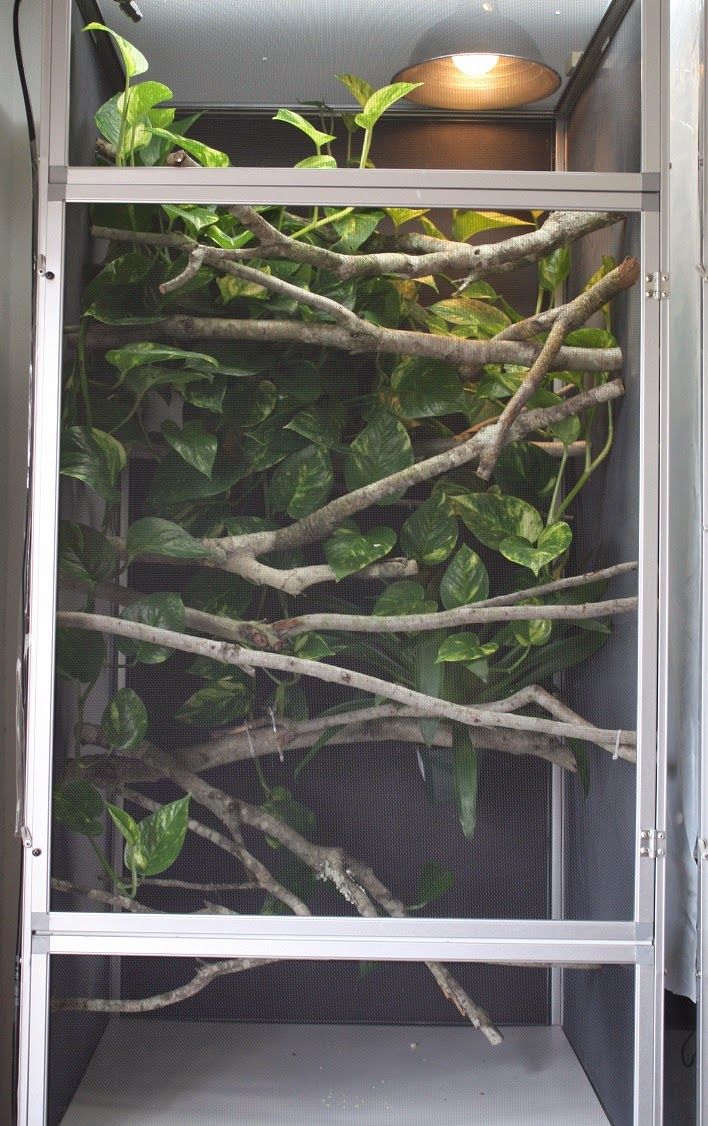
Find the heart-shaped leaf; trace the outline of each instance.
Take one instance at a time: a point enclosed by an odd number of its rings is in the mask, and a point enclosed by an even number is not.
[[[369,97],[363,107],[362,112],[355,116],[356,124],[365,129],[371,129],[386,110],[395,103],[423,84],[421,83],[400,82],[385,86],[373,92]]]
[[[132,85],[127,93],[127,99],[126,120],[129,125],[134,125],[148,117],[148,113],[160,102],[167,101],[173,97],[172,90],[162,83],[153,81],[144,81],[144,82]],[[122,92],[118,98],[118,110],[122,114],[126,105],[126,93]]]
[[[500,552],[508,559],[528,568],[537,576],[541,568],[551,562],[566,551],[572,540],[572,531],[567,523],[560,521],[544,529],[539,536],[535,547],[526,539],[519,537],[506,537],[499,545]]]
[[[84,684],[93,684],[100,674],[106,659],[106,649],[102,635],[92,630],[59,627],[56,632],[56,672],[61,679],[76,680]]]
[[[133,845],[137,844],[139,837],[139,828],[138,824],[132,816],[125,810],[106,801],[106,808],[116,827],[128,844]]]
[[[137,521],[128,528],[126,540],[126,555],[129,563],[139,555],[157,555],[167,558],[188,559],[207,558],[211,556],[211,552],[190,535],[187,531],[171,521],[156,517],[146,517]]]
[[[330,169],[337,167],[336,159],[332,156],[327,154],[317,153],[297,162],[293,167],[300,168]]]
[[[454,876],[449,870],[445,869],[434,860],[428,860],[423,863],[416,893],[416,908],[422,907],[444,895],[454,885]]]
[[[550,556],[549,561],[556,558],[568,549],[572,541],[572,532],[570,526],[561,520],[544,528],[536,543],[537,550],[542,551]]]
[[[249,471],[249,464],[243,450],[239,450],[229,456],[217,457],[211,476],[207,477],[189,465],[177,453],[170,453],[158,467],[153,477],[148,495],[148,503],[153,510],[160,511],[167,507],[189,501],[225,493]]]
[[[349,527],[343,527],[336,530],[332,536],[324,545],[325,555],[338,581],[353,574],[388,554],[396,543],[396,532],[389,527],[379,527],[365,533]]]
[[[206,167],[224,167],[229,166],[230,162],[228,155],[201,142],[193,139],[184,137],[172,131],[153,127],[153,134],[171,142],[176,147],[184,150],[202,165]]]
[[[447,567],[440,584],[440,596],[443,606],[448,610],[486,599],[489,593],[489,577],[482,560],[472,549],[463,544]]]
[[[405,223],[413,220],[427,214],[427,209],[391,208],[386,208],[385,212],[391,219],[396,229]]]
[[[189,351],[176,347],[150,342],[141,341],[124,345],[119,348],[109,350],[106,354],[106,360],[118,369],[122,378],[134,368],[149,365],[158,365],[168,362],[177,361],[195,368],[217,369],[218,361],[207,354]]]
[[[101,31],[106,33],[114,39],[119,51],[127,77],[131,78],[148,70],[148,63],[144,55],[126,39],[105,25],[99,22],[91,22],[84,27],[83,31]]]
[[[455,548],[458,535],[457,520],[451,511],[448,501],[442,492],[434,492],[403,524],[400,538],[401,550],[407,556],[425,564],[432,565],[438,564],[445,560]]]
[[[227,421],[239,428],[249,428],[258,426],[272,414],[278,401],[278,392],[276,386],[270,381],[264,380],[255,385],[243,379],[230,384],[224,401],[223,412]]]
[[[451,504],[467,526],[484,545],[498,551],[502,542],[510,536],[525,539],[532,544],[536,542],[543,529],[543,522],[537,510],[518,497],[502,495],[491,490],[485,493],[473,493],[451,497]]]
[[[166,592],[147,595],[133,602],[122,611],[121,616],[124,620],[130,621],[177,632],[185,632],[185,609],[180,595]],[[126,655],[144,664],[158,664],[166,660],[173,651],[161,645],[119,637],[115,639],[118,649]]]
[[[201,423],[193,422],[187,422],[180,429],[174,422],[167,420],[162,427],[162,433],[169,445],[189,464],[200,473],[209,478],[211,477],[218,446],[217,437],[205,429]]]
[[[351,444],[345,463],[345,476],[347,488],[350,492],[382,479],[411,466],[415,459],[408,432],[400,421],[388,412],[382,412],[357,436]],[[388,504],[394,498],[387,498]]]
[[[120,752],[133,749],[139,745],[146,735],[148,726],[148,717],[144,703],[131,688],[126,687],[118,690],[105,709],[101,722],[101,730],[110,747]]]
[[[473,662],[487,658],[497,652],[499,645],[495,642],[487,642],[481,645],[477,634],[466,632],[452,635],[445,639],[439,647],[436,663],[455,662]]]
[[[110,582],[116,577],[118,563],[117,555],[112,545],[102,533],[81,523],[62,521],[60,525],[58,551],[60,570],[70,578],[94,584]]]
[[[558,248],[548,256],[540,260],[538,264],[538,274],[539,284],[542,289],[551,293],[567,279],[570,273],[571,261],[570,247],[563,246]]]
[[[128,841],[126,848],[126,865],[130,868],[134,867],[141,876],[146,877],[158,875],[166,870],[176,861],[182,850],[188,826],[188,819],[190,795],[185,796],[163,806],[139,822],[136,842]]]
[[[346,254],[354,254],[360,247],[375,231],[382,216],[382,212],[368,210],[364,212],[354,212],[333,223],[334,228],[340,236],[339,240],[330,248],[336,252]]]
[[[421,584],[411,580],[401,580],[388,586],[377,599],[372,612],[378,616],[398,616],[429,613],[437,611],[437,604],[433,601],[426,599],[425,589]]]
[[[358,76],[348,74],[336,75],[336,78],[345,86],[354,97],[361,107],[364,107],[375,92],[374,88],[364,79]]]
[[[126,464],[126,453],[121,443],[104,431],[84,426],[71,426],[62,434],[62,441],[60,471],[62,475],[72,477],[85,483],[109,503],[116,503],[121,497],[115,485],[118,475]]]
[[[103,832],[102,816],[104,811],[104,803],[99,793],[87,782],[70,782],[55,788],[53,796],[53,809],[54,819],[72,831],[91,838],[99,837]]]
[[[339,428],[332,416],[332,412],[317,405],[305,408],[297,413],[285,426],[285,430],[290,430],[306,438],[317,445],[343,452],[349,448],[342,444],[339,438]]]
[[[175,716],[180,722],[209,729],[231,723],[249,714],[252,701],[252,691],[243,678],[237,674],[223,677],[193,694],[183,704]]]
[[[525,647],[545,645],[551,634],[553,625],[552,621],[540,619],[534,619],[525,621],[518,621],[513,623],[512,631],[516,643]]]
[[[517,217],[494,211],[463,211],[457,210],[453,212],[452,227],[452,236],[456,241],[463,242],[476,234],[486,230],[498,228],[506,228],[514,226],[534,226],[531,222]]]
[[[467,405],[465,393],[461,387],[459,374],[453,369],[441,363],[417,357],[405,357],[395,368],[391,377],[391,386],[398,398],[401,413],[408,418],[420,418],[435,417],[464,412]]]
[[[464,336],[485,339],[491,338],[510,324],[509,317],[502,311],[487,302],[464,296],[438,301],[429,307],[429,312],[455,326],[459,334]]]
[[[318,130],[312,123],[298,113],[289,109],[279,109],[272,120],[285,122],[295,127],[305,134],[315,145],[318,150],[323,146],[335,140],[335,136]]]
[[[113,259],[104,266],[92,279],[83,291],[82,298],[83,305],[87,306],[99,296],[110,292],[117,286],[134,286],[139,282],[143,280],[153,267],[152,259],[138,252],[132,252]]]
[[[162,204],[163,209],[170,218],[181,220],[193,233],[198,234],[219,222],[219,215],[213,209],[199,205],[185,205]]]
[[[329,453],[317,446],[311,444],[291,454],[279,463],[273,475],[270,486],[269,493],[272,510],[276,513],[284,511],[294,519],[299,519],[320,508],[329,497],[334,481],[331,459]]]

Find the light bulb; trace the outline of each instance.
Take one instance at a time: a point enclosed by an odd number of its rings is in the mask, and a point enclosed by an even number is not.
[[[470,78],[480,78],[489,73],[497,64],[499,60],[499,56],[485,53],[467,53],[463,54],[452,55],[452,60],[457,69]]]

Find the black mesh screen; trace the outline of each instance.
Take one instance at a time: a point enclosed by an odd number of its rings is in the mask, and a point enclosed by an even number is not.
[[[297,911],[474,918],[551,918],[564,910],[551,895],[551,872],[563,864],[567,919],[632,918],[634,767],[624,752],[613,762],[614,729],[635,727],[636,615],[622,612],[612,620],[564,621],[483,625],[476,642],[492,644],[481,665],[444,664],[445,632],[341,633],[318,629],[274,646],[275,653],[320,658],[349,674],[373,673],[385,687],[380,698],[287,670],[259,670],[254,677],[190,653],[127,643],[108,628],[99,679],[89,670],[101,632],[79,632],[76,617],[61,639],[56,719],[57,815],[54,844],[54,905],[60,909],[263,912]],[[69,463],[62,484],[61,609],[136,619],[128,603],[149,604],[148,624],[175,627],[164,599],[219,618],[233,631],[250,622],[246,645],[272,650],[268,624],[311,612],[376,616],[397,583],[357,574],[315,583],[296,597],[194,559],[202,541],[292,523],[304,515],[293,501],[292,517],[280,509],[276,484],[284,459],[319,449],[331,475],[321,505],[355,488],[349,447],[386,399],[394,430],[421,461],[470,438],[503,404],[514,365],[454,370],[437,362],[422,377],[454,399],[428,410],[396,382],[401,357],[355,349],[223,338],[228,325],[307,325],[288,295],[227,288],[231,279],[210,268],[166,296],[157,284],[185,266],[175,242],[219,213],[139,206],[70,208],[71,247],[66,272],[66,411]],[[611,327],[624,356],[625,397],[612,409],[615,438],[608,456],[563,515],[573,545],[558,568],[535,573],[478,536],[463,514],[455,523],[456,545],[417,564],[404,587],[437,613],[451,559],[474,551],[492,597],[637,558],[639,303],[635,289],[613,301]],[[502,452],[488,495],[509,498],[540,522],[573,490],[607,438],[607,409],[595,408],[591,427],[564,446],[548,429]],[[480,297],[458,299],[449,280],[419,288],[407,330],[448,331],[451,340],[487,338],[492,330],[442,322],[450,308],[496,318],[495,330],[533,312],[539,268],[525,264],[518,270],[490,273]],[[473,825],[460,795],[461,726],[392,711],[385,684],[414,688],[450,702],[481,708],[521,691],[517,715],[552,726],[537,735],[481,726],[471,737],[478,779]],[[131,888],[131,828],[184,798],[192,793],[184,845],[139,866]],[[574,246],[566,296],[579,293],[602,262],[606,270],[635,248],[637,227],[630,221],[582,239]],[[412,519],[430,500],[429,483],[360,514],[357,533],[366,538],[384,522],[403,553]],[[160,561],[138,547],[107,581],[104,554],[130,551],[132,529],[156,523],[183,537]],[[542,213],[514,213],[496,227],[485,212],[472,244],[497,245],[543,222]],[[126,450],[126,465],[111,487],[97,478],[87,410],[95,433]],[[365,296],[368,323],[387,325],[412,295],[389,282]],[[269,556],[275,571],[304,575],[326,563],[318,537],[296,550]],[[551,759],[564,765],[566,854],[553,856]],[[538,399],[541,410],[591,385],[596,375],[550,374]],[[446,506],[486,494],[472,468],[464,466],[442,478]],[[564,740],[559,699],[577,711],[577,720],[610,730],[602,745]],[[577,591],[577,601],[634,594],[637,575],[630,573]],[[346,304],[347,296],[322,270],[305,284]],[[436,210],[425,217],[441,234],[460,230],[461,217]],[[191,638],[210,637],[214,618],[179,619]],[[304,214],[269,211],[269,218],[296,230],[308,221]],[[201,476],[193,461],[212,441],[217,459]],[[378,214],[382,247],[401,217]],[[332,863],[350,865],[355,884],[337,883]],[[607,345],[606,328],[577,339]],[[606,863],[608,834],[614,842],[612,869]],[[482,402],[482,422],[470,411],[469,402]],[[187,435],[202,440],[183,453]],[[315,445],[327,427],[337,436]],[[561,465],[567,475],[552,495]],[[450,376],[466,389],[450,391]]]

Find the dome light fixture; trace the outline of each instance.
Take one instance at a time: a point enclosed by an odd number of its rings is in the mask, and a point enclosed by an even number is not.
[[[484,6],[479,10],[467,3],[452,15],[431,28],[416,45],[408,65],[397,73],[392,80],[423,83],[406,97],[410,101],[434,108],[475,111],[518,107],[546,98],[557,90],[561,82],[561,75],[541,61],[538,48],[526,31],[510,20],[498,17],[494,10],[489,14]]]

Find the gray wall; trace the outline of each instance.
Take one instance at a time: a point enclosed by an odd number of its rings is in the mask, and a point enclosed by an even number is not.
[[[10,0],[0,6],[0,240],[5,265],[0,277],[0,476],[2,483],[0,490],[0,569],[4,578],[0,598],[0,672],[2,753],[0,759],[0,868],[3,886],[3,908],[0,914],[0,1121],[10,1122],[13,973],[15,949],[20,845],[13,835],[15,794],[15,746],[14,727],[15,665],[19,636],[21,593],[20,581],[24,532],[23,513],[26,440],[26,401],[29,357],[31,273],[30,264],[31,195],[27,136],[12,48]],[[24,0],[22,19],[23,43],[34,92],[39,86],[39,32],[42,6],[40,0]]]
[[[590,792],[586,798],[577,786],[569,788],[566,893],[569,917],[597,919],[632,918],[635,780],[634,767],[593,751],[590,758]],[[626,393],[616,413],[616,433],[612,456],[580,497],[578,525],[586,530],[584,557],[589,563],[601,565],[637,558],[639,415],[639,293],[637,289],[614,303],[613,330],[624,350]],[[608,968],[597,974],[566,974],[564,1028],[615,1126],[628,1126],[632,1119],[633,992],[630,972]],[[636,1],[607,51],[594,81],[578,103],[568,128],[568,170],[634,171],[639,169],[639,128],[640,4]],[[567,677],[568,701],[590,720],[608,727],[636,727],[636,679],[637,633],[633,616],[616,621],[610,643],[582,670],[582,676]],[[602,254],[639,255],[639,223],[636,218],[584,240],[574,259],[573,293],[596,268]],[[618,595],[636,592],[636,575],[614,582],[610,590]]]

